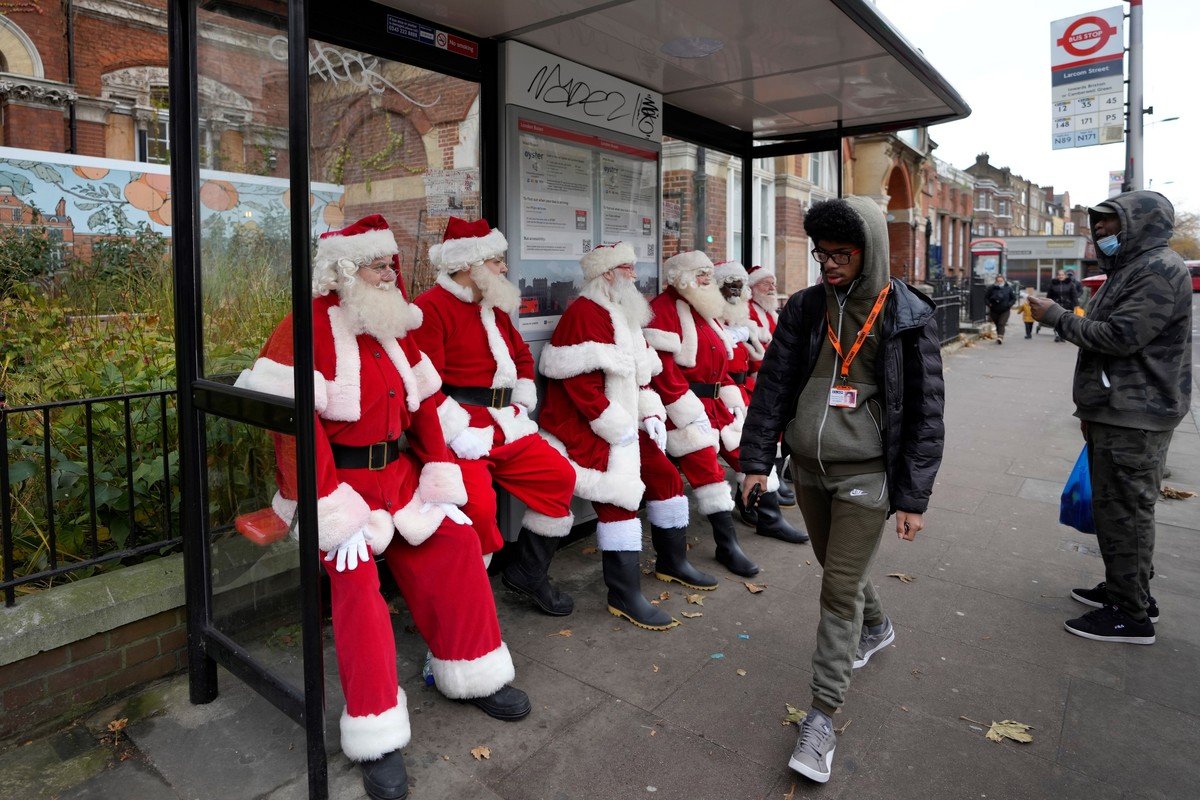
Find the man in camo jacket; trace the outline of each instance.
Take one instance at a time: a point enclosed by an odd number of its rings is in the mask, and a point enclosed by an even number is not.
[[[1086,317],[1079,317],[1048,300],[1030,297],[1034,318],[1080,348],[1072,390],[1088,451],[1096,532],[1105,568],[1105,581],[1094,588],[1073,589],[1071,597],[1097,609],[1065,623],[1068,632],[1091,640],[1153,644],[1159,608],[1149,593],[1155,536],[1154,511],[1172,431],[1191,408],[1191,279],[1181,257],[1167,246],[1174,232],[1174,208],[1164,196],[1150,191],[1125,192],[1088,210],[1100,268],[1109,275],[1090,303]]]

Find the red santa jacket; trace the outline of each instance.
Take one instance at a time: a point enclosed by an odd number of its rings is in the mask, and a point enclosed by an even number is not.
[[[663,365],[662,373],[652,378],[651,385],[664,403],[668,418],[668,454],[677,457],[717,444],[716,430],[720,432],[720,443],[730,450],[735,450],[740,442],[741,423],[731,412],[732,408],[745,406],[741,391],[728,375],[728,361],[733,355],[732,343],[718,320],[702,318],[672,286],[651,301],[653,319],[644,332],[647,342],[658,352]],[[689,383],[720,384],[718,397],[697,398],[690,388]],[[707,437],[688,423],[705,413],[715,433]]]
[[[449,276],[440,275],[435,286],[418,296],[414,302],[424,313],[423,324],[412,333],[418,345],[428,356],[445,383],[452,386],[513,389],[512,405],[498,409],[475,405],[461,405],[452,398],[444,397],[438,409],[448,442],[468,427],[493,446],[509,443],[538,432],[538,426],[527,416],[537,405],[533,356],[508,315],[495,308],[474,301],[471,290],[456,283]]]
[[[619,446],[615,443],[649,416],[666,420],[666,411],[657,394],[648,387],[651,378],[661,372],[662,364],[655,351],[648,346],[640,329],[630,328],[621,312],[602,292],[586,290],[568,306],[540,358],[539,369],[550,380],[539,422],[547,439],[568,457],[576,473],[575,495],[585,499],[616,505],[633,511],[638,508],[645,488],[641,476],[638,441]]]
[[[355,332],[335,293],[313,300],[313,337],[319,544],[327,552],[365,526],[373,533],[372,548],[377,553],[385,549],[395,529],[412,545],[419,545],[439,527],[445,514],[436,506],[424,510],[425,503],[465,504],[466,498],[461,472],[447,448],[437,413],[441,381],[435,369],[409,336],[380,340],[369,334]],[[276,328],[251,369],[243,371],[234,385],[281,396],[294,396],[292,320],[290,313]],[[331,445],[359,447],[400,438],[404,434],[409,450],[383,470],[336,468]],[[271,506],[290,525],[297,503],[294,437],[275,435],[278,491]],[[420,311],[410,306],[411,324],[419,324]]]
[[[777,316],[773,310],[766,309],[751,299],[749,304],[751,320],[750,357],[749,370],[751,374],[746,387],[753,392],[753,383],[760,368],[767,348],[772,340],[777,323]]]

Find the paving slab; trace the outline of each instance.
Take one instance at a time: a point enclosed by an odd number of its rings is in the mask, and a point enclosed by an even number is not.
[[[98,800],[102,798],[135,798],[139,800],[182,800],[181,796],[172,788],[158,772],[137,757],[113,763],[109,768],[62,793],[55,795],[56,800]]]

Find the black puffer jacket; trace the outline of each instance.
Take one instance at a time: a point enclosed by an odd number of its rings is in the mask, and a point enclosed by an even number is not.
[[[891,513],[899,510],[912,513],[925,513],[942,456],[944,441],[944,391],[939,340],[932,301],[897,279],[891,279],[892,289],[884,309],[881,326],[882,348],[875,365],[877,384],[883,387],[885,460]],[[821,284],[793,294],[780,315],[778,326],[760,370],[741,438],[740,464],[746,474],[767,475],[773,463],[779,436],[790,421],[800,393],[811,374],[826,337],[826,291]]]

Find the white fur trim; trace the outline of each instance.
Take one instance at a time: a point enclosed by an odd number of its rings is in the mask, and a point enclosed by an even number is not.
[[[388,356],[397,370],[404,386],[406,406],[410,412],[416,412],[421,404],[421,388],[413,368],[397,339],[388,338],[380,342],[381,347]]]
[[[750,333],[750,337],[744,344],[750,354],[752,360],[761,361],[765,354],[766,346],[770,341],[771,337],[768,331],[764,327],[759,325],[751,318],[747,323]]]
[[[718,433],[715,429],[703,433],[695,424],[667,431],[667,452],[670,457],[677,458],[701,450],[707,447],[717,447],[719,440]]]
[[[367,525],[371,511],[365,500],[349,484],[340,483],[338,487],[328,495],[319,499],[317,504],[319,548],[323,551],[328,552]]]
[[[677,428],[683,428],[707,413],[702,401],[690,390],[673,402],[665,406],[665,410],[668,416]]]
[[[589,426],[593,432],[611,444],[615,444],[632,429],[636,430],[636,421],[627,411],[617,404],[611,402],[600,416],[590,421]]]
[[[676,301],[676,309],[679,317],[681,329],[681,342],[680,349],[675,357],[678,364],[683,367],[690,368],[696,365],[698,342],[698,335],[691,306],[685,301],[681,299]]]
[[[737,450],[740,444],[744,419],[736,419],[720,430],[720,440],[725,449],[729,451]]]
[[[445,439],[447,443],[452,440],[469,427],[470,423],[469,413],[454,399],[448,396],[437,406],[437,411]]]
[[[612,246],[599,246],[583,256],[580,261],[585,279],[590,281],[619,266],[636,264],[637,259],[635,251],[629,243],[619,242]]]
[[[373,554],[380,555],[390,544],[394,536],[395,530],[394,522],[390,513],[383,509],[377,509],[372,511],[368,519],[367,527],[372,536],[370,543]]]
[[[702,251],[694,250],[679,253],[663,262],[663,266],[668,282],[675,285],[683,276],[706,269],[713,269],[713,264],[709,257]]]
[[[340,740],[343,753],[353,762],[374,761],[391,752],[405,747],[410,742],[411,732],[405,693],[398,687],[396,705],[388,710],[372,715],[352,716],[344,709],[340,721]]]
[[[422,467],[419,482],[418,493],[424,502],[445,503],[461,506],[467,502],[467,495],[462,476],[461,469],[455,462],[429,462]]]
[[[544,430],[541,435],[557,450],[567,457],[575,471],[576,479],[574,494],[582,499],[612,504],[628,510],[637,511],[646,487],[640,477],[640,453],[638,447],[630,446],[610,449],[606,471],[584,467],[570,459],[562,442]]]
[[[708,319],[707,323],[718,335],[721,340],[724,344],[727,358],[732,359],[734,354],[734,349],[735,343],[723,324],[718,319]]]
[[[328,311],[334,343],[335,355],[335,374],[333,380],[327,383],[328,398],[325,410],[320,416],[332,421],[357,421],[361,414],[361,388],[360,384],[361,368],[357,338],[346,321],[344,311],[338,306],[331,306]]]
[[[489,350],[497,364],[497,368],[491,383],[491,388],[515,388],[517,379],[517,370],[507,343],[499,329],[496,319],[496,311],[494,307],[480,304],[479,307],[482,323],[487,334],[487,339]]]
[[[656,417],[666,420],[666,411],[663,402],[656,392],[647,388],[639,389],[638,398],[638,411],[639,419],[645,419],[649,417]]]
[[[294,398],[294,367],[277,362],[267,358],[258,358],[250,370],[243,370],[235,382],[235,387],[248,389],[283,397]],[[328,402],[327,386],[323,375],[314,369],[314,405],[318,414],[325,410]]]
[[[773,467],[767,478],[766,491],[769,492],[776,492],[780,487],[780,480],[778,471]]]
[[[448,274],[442,273],[437,276],[435,283],[445,289],[458,299],[463,302],[471,304],[475,303],[473,292],[471,288],[458,283]]]
[[[636,337],[641,344],[640,350],[635,348],[636,377],[639,386],[644,386],[654,377],[662,372],[663,366],[657,351],[647,344],[640,330]]]
[[[718,398],[731,410],[735,408],[745,408],[746,404],[744,398],[741,388],[735,384],[722,385],[718,391]]]
[[[374,230],[347,236],[343,235],[329,236],[318,240],[315,261],[334,262],[346,257],[360,266],[381,257],[395,255],[399,252],[395,238],[391,230]]]
[[[562,517],[552,517],[534,511],[527,508],[522,519],[522,526],[537,534],[550,538],[559,538],[567,536],[571,532],[574,522],[574,515],[569,513]]]
[[[696,501],[698,512],[706,516],[723,511],[732,511],[735,506],[729,485],[723,481],[693,488],[693,495]]]
[[[776,278],[776,273],[774,267],[766,267],[760,266],[748,273],[748,286],[752,286],[765,279],[770,278]]]
[[[419,546],[433,534],[445,519],[445,514],[439,506],[435,505],[422,512],[425,502],[419,493],[414,494],[408,503],[393,515],[393,520],[396,530],[410,545]]]
[[[640,552],[642,548],[642,525],[640,520],[636,518],[612,522],[599,522],[596,531],[597,546],[602,551],[617,551]]]
[[[423,401],[434,394],[441,388],[442,380],[436,369],[427,355],[422,352],[420,360],[412,368],[416,383],[417,394],[418,400]]]
[[[515,678],[515,669],[507,645],[502,641],[497,648],[475,659],[459,659],[445,660],[435,657],[431,658],[431,667],[437,689],[445,696],[452,699],[463,699],[487,697],[498,691]]]
[[[502,432],[504,439],[504,443],[511,443],[524,437],[538,432],[538,425],[526,414],[518,414],[515,406],[507,406],[502,408],[487,408],[488,412]]]
[[[536,409],[538,401],[536,385],[532,379],[524,378],[518,378],[515,389],[512,394],[512,399],[513,403],[525,406],[527,410],[532,412]]]
[[[489,567],[491,563],[494,553],[488,553],[484,554],[482,558],[485,569]]]
[[[599,370],[611,375],[632,376],[636,368],[635,359],[629,354],[621,351],[616,345],[591,341],[562,346],[548,345],[542,349],[538,368],[547,378],[562,380]]]
[[[727,261],[714,266],[714,281],[719,286],[732,280],[741,280],[748,285],[749,276],[745,268],[740,262],[734,261]]]
[[[644,328],[643,333],[644,337],[649,345],[657,351],[675,354],[679,353],[682,347],[680,334],[655,328]]]
[[[429,255],[430,261],[441,272],[452,273],[469,267],[474,264],[502,256],[508,250],[508,242],[499,230],[493,229],[484,237],[467,237],[448,240],[430,247]]]
[[[651,500],[647,502],[647,517],[652,526],[667,529],[687,528],[689,521],[689,505],[686,496],[681,495],[663,500]]]
[[[271,506],[277,515],[290,527],[299,503],[296,500],[285,498],[277,491],[272,499]],[[294,538],[298,538],[295,531],[293,533]]]

